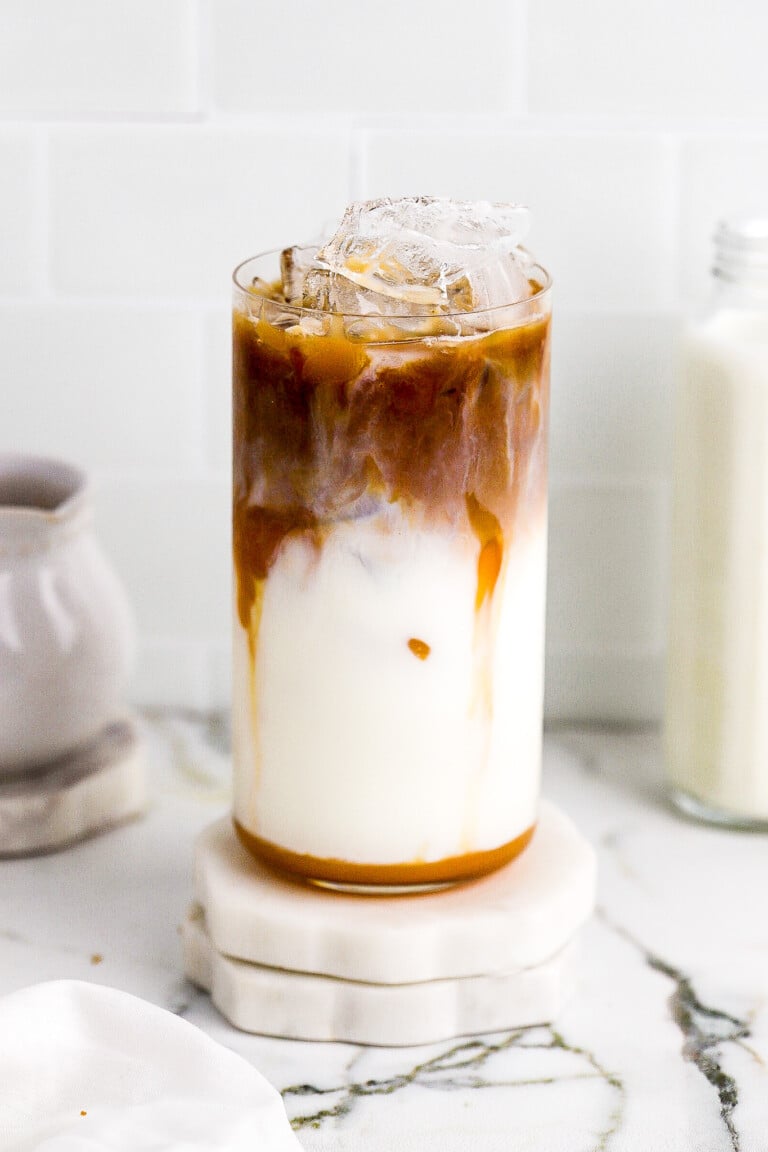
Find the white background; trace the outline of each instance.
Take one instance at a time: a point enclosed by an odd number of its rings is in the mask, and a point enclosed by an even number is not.
[[[354,197],[414,192],[522,200],[534,209],[531,246],[556,278],[547,701],[550,717],[645,719],[659,716],[662,692],[671,400],[680,313],[706,276],[709,236],[720,213],[768,202],[768,6],[761,0],[475,0],[471,3],[343,0],[0,0],[0,448],[62,454],[86,465],[96,482],[98,532],[134,599],[141,637],[136,699],[202,708],[227,703],[229,687],[229,274],[236,261],[259,250],[302,239]]]

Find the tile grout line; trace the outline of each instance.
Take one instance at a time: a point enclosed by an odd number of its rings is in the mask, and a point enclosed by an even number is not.
[[[40,128],[35,132],[36,154],[36,211],[39,233],[35,239],[35,244],[40,290],[37,295],[47,302],[54,300],[52,281],[51,250],[51,217],[50,156],[51,146],[48,128]]]
[[[518,59],[519,69],[519,78],[515,86],[517,90],[516,94],[510,93],[510,104],[517,107],[517,113],[526,125],[530,120],[530,89],[529,0],[519,0],[515,8],[510,8],[511,15],[510,20],[512,28],[512,34],[519,37]]]
[[[191,19],[192,40],[190,50],[195,86],[196,104],[199,118],[198,123],[205,125],[211,124],[214,113],[213,86],[213,68],[211,22],[211,14],[206,0],[192,0]]]

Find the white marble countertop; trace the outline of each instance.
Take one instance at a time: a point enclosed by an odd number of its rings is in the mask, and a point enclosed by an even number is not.
[[[192,840],[199,829],[227,809],[229,769],[223,725],[164,715],[147,722],[153,802],[146,818],[56,856],[0,862],[0,993],[59,976],[91,980],[125,989],[183,1015],[255,1064],[281,1091],[303,1147],[331,1152],[560,1152],[768,1152],[768,837],[696,826],[673,814],[664,800],[657,733],[564,729],[547,735],[543,790],[569,813],[597,848],[599,856],[599,909],[584,936],[577,991],[555,1026],[530,1028],[415,1049],[378,1049],[264,1039],[234,1031],[182,976],[178,930],[191,896]]]

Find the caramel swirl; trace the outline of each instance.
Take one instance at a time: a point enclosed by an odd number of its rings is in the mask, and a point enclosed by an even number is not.
[[[505,537],[520,514],[535,513],[544,501],[546,482],[546,424],[549,333],[549,318],[475,337],[439,337],[396,344],[365,344],[346,337],[340,325],[333,334],[315,335],[296,326],[286,329],[238,311],[234,315],[234,550],[239,618],[247,629],[258,582],[265,580],[284,539],[292,533],[316,533],[323,523],[365,515],[396,502],[419,523],[448,526],[473,535],[479,542],[477,609],[492,595],[502,564]]]

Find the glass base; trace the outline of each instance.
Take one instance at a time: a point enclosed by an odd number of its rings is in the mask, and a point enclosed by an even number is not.
[[[670,798],[675,806],[686,816],[701,822],[727,829],[751,832],[768,832],[768,818],[748,816],[712,806],[693,794],[681,789],[671,789]]]
[[[400,864],[363,864],[330,858],[320,858],[290,851],[252,834],[234,820],[234,827],[239,840],[252,855],[278,870],[325,889],[362,895],[403,895],[433,892],[481,877],[507,864],[525,849],[533,837],[535,824],[513,840],[496,848],[430,862],[415,862]]]

